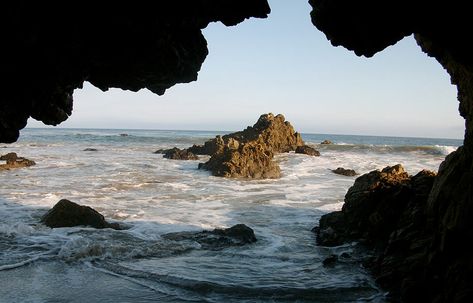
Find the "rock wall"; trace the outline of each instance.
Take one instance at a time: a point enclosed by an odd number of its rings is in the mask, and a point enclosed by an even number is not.
[[[3,75],[7,78],[3,82],[0,104],[0,142],[15,142],[19,135],[19,130],[26,126],[27,119],[31,117],[50,125],[56,125],[67,119],[72,113],[73,103],[72,95],[75,88],[81,88],[84,81],[88,81],[104,91],[112,87],[135,91],[146,88],[160,95],[173,84],[194,81],[208,52],[206,41],[200,31],[211,22],[220,21],[228,26],[236,24],[250,17],[266,17],[270,10],[266,0],[181,0],[120,2],[94,1],[33,2],[21,1],[6,2],[2,7],[2,21],[0,29],[3,53],[0,57]]]
[[[418,44],[426,54],[437,59],[450,75],[452,83],[458,87],[459,112],[465,119],[466,123],[464,146],[452,154],[442,163],[426,203],[425,225],[415,226],[418,232],[430,235],[428,240],[417,242],[420,247],[415,253],[423,256],[422,266],[406,267],[398,272],[398,277],[403,283],[400,288],[405,290],[402,300],[413,301],[412,293],[407,290],[417,285],[417,295],[425,302],[473,302],[473,256],[465,248],[465,243],[471,243],[473,239],[473,192],[472,187],[473,177],[473,47],[467,37],[471,37],[470,11],[466,2],[439,3],[427,1],[410,1],[404,0],[386,3],[381,1],[310,0],[313,10],[311,14],[314,25],[324,33],[334,46],[342,45],[358,55],[371,56],[408,35],[414,34]],[[420,257],[406,254],[406,259]]]

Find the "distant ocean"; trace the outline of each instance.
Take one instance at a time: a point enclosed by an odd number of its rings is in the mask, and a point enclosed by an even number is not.
[[[342,262],[332,267],[324,267],[321,262],[331,254],[346,252],[356,255],[354,244],[331,248],[317,247],[312,230],[322,214],[342,208],[345,192],[356,178],[337,175],[330,171],[338,167],[353,169],[361,174],[399,163],[412,175],[423,169],[436,170],[444,157],[462,144],[462,140],[311,134],[302,134],[303,139],[321,152],[320,158],[292,153],[277,155],[283,176],[276,180],[242,181],[213,177],[206,171],[196,169],[198,164],[209,159],[203,155],[199,161],[182,161],[163,159],[162,155],[152,153],[157,149],[174,147],[185,148],[214,137],[220,132],[188,131],[75,129],[48,129],[24,129],[18,142],[10,145],[0,144],[0,154],[11,152],[35,161],[37,166],[0,172],[0,302],[298,302],[384,302],[384,294],[357,260]],[[62,198],[93,207],[113,222],[121,222],[131,228],[122,231],[90,229],[86,227],[50,229],[37,223],[41,216]],[[241,222],[254,229],[258,241],[253,244],[216,250],[205,249],[195,242],[164,239],[160,236],[169,232],[192,231],[228,227]],[[334,145],[319,145],[325,139],[333,141]],[[98,151],[84,151],[88,147]]]

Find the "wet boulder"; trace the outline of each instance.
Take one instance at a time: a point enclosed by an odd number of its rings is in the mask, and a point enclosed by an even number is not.
[[[87,206],[83,206],[70,201],[66,199],[62,199],[42,217],[41,222],[47,226],[52,228],[82,226],[88,226],[100,229],[104,228],[121,229],[117,223],[109,223],[105,220],[104,216],[92,208]]]
[[[186,149],[180,149],[175,147],[171,149],[162,150],[158,150],[154,153],[162,153],[164,158],[175,160],[198,160],[198,156],[191,152]]]
[[[320,144],[325,145],[333,144],[333,142],[329,140],[325,140],[320,143]]]
[[[162,237],[169,240],[176,241],[194,241],[200,244],[203,249],[218,250],[233,246],[240,246],[253,243],[257,241],[253,229],[243,224],[238,224],[229,228],[223,229],[215,229],[211,231],[191,232],[181,232],[165,234]]]
[[[351,169],[346,169],[341,167],[337,167],[339,168],[332,170],[333,173],[346,176],[356,176],[357,174],[355,170]]]
[[[307,145],[302,145],[304,146],[299,146],[295,149],[295,153],[301,154],[305,154],[311,156],[320,156],[320,152],[315,149],[314,148]]]

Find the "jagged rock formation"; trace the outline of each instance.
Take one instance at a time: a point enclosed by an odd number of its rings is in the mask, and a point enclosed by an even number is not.
[[[252,126],[247,127],[245,130],[217,137],[207,142],[202,146],[194,146],[189,149],[201,153],[206,153],[213,150],[214,152],[208,162],[199,165],[199,168],[210,170],[213,175],[226,177],[237,178],[259,179],[268,178],[278,178],[280,175],[280,169],[278,165],[272,161],[275,153],[279,153],[293,151],[299,146],[305,145],[299,133],[295,132],[291,124],[280,114],[275,116],[270,113],[261,115],[257,122]]]
[[[0,156],[0,160],[6,161],[6,164],[0,164],[0,170],[8,170],[14,168],[19,168],[31,166],[37,164],[33,161],[22,157],[18,157],[16,153],[13,152]]]
[[[346,176],[356,176],[357,174],[355,170],[351,169],[346,169],[341,167],[337,167],[339,168],[332,170],[333,173]]]
[[[376,251],[377,257],[369,262],[365,262],[375,274],[379,283],[392,291],[391,296],[395,298],[401,295],[408,301],[415,299],[423,302],[422,293],[417,295],[418,287],[430,287],[422,284],[409,285],[418,274],[426,262],[424,253],[427,253],[423,244],[430,239],[431,234],[423,229],[426,223],[427,205],[427,199],[437,174],[424,170],[413,176],[408,176],[401,165],[391,166],[380,171],[376,170],[357,178],[354,184],[348,191],[345,197],[345,203],[341,211],[330,213],[323,216],[316,231],[318,244],[328,246],[337,246],[348,242],[357,241]]]
[[[158,150],[153,153],[162,154],[165,159],[166,158],[174,160],[198,160],[198,157],[194,154],[186,149],[180,149],[175,147],[171,149]]]
[[[104,228],[121,229],[117,223],[108,223],[100,213],[90,207],[80,205],[65,199],[62,199],[42,217],[41,222],[47,226],[52,228],[82,226],[89,226],[100,229]]]
[[[424,52],[436,59],[450,74],[452,83],[457,86],[460,113],[466,120],[464,146],[448,156],[441,165],[437,177],[427,200],[425,225],[416,226],[420,232],[428,233],[431,237],[427,240],[417,242],[424,258],[423,268],[400,268],[399,276],[403,283],[403,301],[413,301],[408,286],[418,285],[417,294],[426,302],[473,302],[473,257],[464,247],[465,243],[473,242],[473,188],[473,101],[473,46],[466,37],[470,37],[472,32],[470,22],[471,11],[467,2],[444,3],[440,5],[424,0],[409,1],[405,0],[388,3],[377,1],[308,0],[314,9],[311,14],[314,25],[320,30],[324,32],[333,45],[341,45],[353,51],[358,55],[371,56],[389,46],[394,44],[404,37],[413,34]],[[413,254],[406,257],[410,259],[419,257]]]
[[[295,153],[304,154],[312,156],[320,156],[320,152],[313,148],[309,146],[305,145],[301,146],[296,147],[295,152]]]
[[[79,3],[68,1],[58,3],[17,1],[5,3],[2,9],[2,45],[9,46],[3,48],[2,71],[7,77],[3,82],[0,109],[0,142],[14,142],[30,117],[50,125],[57,125],[71,116],[73,103],[72,94],[74,89],[82,87],[84,81],[88,81],[104,91],[112,87],[135,91],[146,88],[160,95],[173,84],[194,81],[208,52],[207,45],[201,31],[211,22],[220,21],[230,27],[250,17],[265,18],[270,11],[267,0],[192,0],[120,2],[100,2],[85,0]]]
[[[110,87],[118,87],[135,91],[145,87],[159,94],[175,83],[194,81],[207,52],[206,42],[200,31],[211,21],[221,21],[227,25],[233,25],[250,16],[264,17],[270,12],[266,0],[225,0],[165,1],[130,4],[95,2],[85,0],[78,4],[74,2],[6,2],[2,9],[2,30],[3,43],[2,70],[7,77],[3,84],[3,95],[0,105],[0,142],[14,142],[30,116],[47,124],[55,125],[66,119],[72,113],[72,92],[86,80],[104,90]],[[414,285],[421,282],[430,287],[417,289],[425,301],[472,302],[473,266],[472,255],[462,246],[473,241],[473,194],[471,185],[473,181],[473,48],[468,38],[471,34],[470,10],[468,1],[447,2],[440,4],[423,0],[383,2],[375,1],[309,0],[313,8],[312,21],[334,45],[342,45],[360,55],[371,56],[408,35],[414,34],[418,43],[427,54],[437,59],[451,76],[452,83],[457,86],[461,114],[466,120],[465,145],[449,156],[441,166],[427,202],[426,224],[416,228],[431,232],[432,239],[418,244],[430,252],[425,255],[425,269],[405,284]],[[407,268],[400,276],[409,275]]]

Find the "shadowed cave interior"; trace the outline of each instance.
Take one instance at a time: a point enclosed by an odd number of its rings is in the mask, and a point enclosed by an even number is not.
[[[18,139],[20,129],[24,128],[29,116],[50,125],[58,125],[72,114],[72,92],[86,81],[103,90],[113,87],[134,91],[146,88],[160,95],[175,84],[194,81],[208,52],[207,43],[201,32],[210,22],[219,21],[230,27],[251,17],[264,18],[271,12],[266,0],[197,0],[193,1],[168,1],[156,3],[111,4],[86,1],[78,3],[31,3],[20,1],[5,4],[2,31],[4,38],[3,65],[6,77],[0,109],[0,142],[12,143]],[[452,83],[457,86],[460,115],[466,120],[464,145],[447,157],[440,167],[425,207],[426,222],[419,234],[423,244],[422,253],[412,256],[407,250],[403,258],[423,265],[407,268],[400,279],[386,286],[397,290],[401,301],[413,301],[419,298],[432,302],[469,302],[473,300],[472,280],[473,258],[464,244],[473,241],[473,194],[471,185],[473,181],[473,64],[472,47],[468,40],[471,35],[468,7],[463,3],[448,3],[440,4],[424,1],[401,1],[386,3],[375,1],[310,0],[313,10],[311,14],[313,23],[335,47],[340,45],[360,56],[370,57],[412,33],[423,51],[438,61],[450,75]]]

